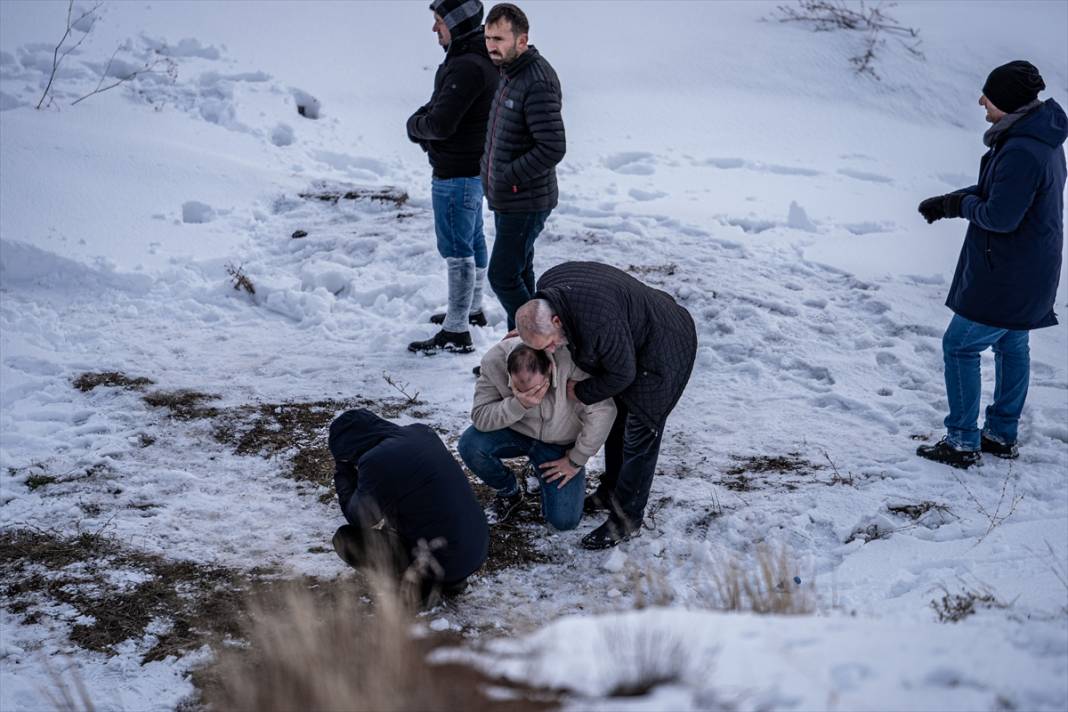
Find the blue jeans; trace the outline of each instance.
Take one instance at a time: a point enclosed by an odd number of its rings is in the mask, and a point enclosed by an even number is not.
[[[535,281],[533,265],[534,244],[552,210],[533,212],[511,213],[494,212],[496,235],[487,275],[491,286],[506,311],[508,330],[515,329],[515,311],[530,299],[535,291]]]
[[[558,530],[569,530],[575,528],[581,519],[585,488],[585,467],[581,469],[562,489],[558,487],[559,481],[549,483],[545,482],[538,465],[561,458],[567,453],[569,446],[544,443],[508,428],[495,431],[481,432],[471,425],[462,435],[458,445],[458,450],[461,458],[470,470],[485,483],[496,490],[499,496],[508,496],[518,492],[519,486],[514,475],[502,462],[502,458],[526,456],[537,472],[541,487],[542,512],[547,522]]]
[[[950,411],[944,422],[949,443],[959,449],[976,450],[980,449],[980,432],[977,426],[981,393],[980,352],[992,347],[995,357],[995,385],[993,401],[986,409],[983,435],[1004,444],[1013,444],[1017,440],[1019,420],[1026,397],[1029,383],[1029,332],[996,328],[977,323],[955,314],[943,337],[946,388]]]
[[[483,192],[480,177],[465,178],[432,179],[432,201],[438,252],[444,258],[474,258],[476,268],[487,267],[487,251],[483,228],[482,206]]]

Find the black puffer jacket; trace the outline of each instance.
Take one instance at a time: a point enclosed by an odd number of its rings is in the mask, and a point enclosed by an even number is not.
[[[444,61],[438,68],[435,76],[434,91],[429,103],[419,109],[408,119],[407,128],[409,139],[424,146],[428,152],[434,176],[441,179],[478,176],[491,104],[499,78],[498,72],[488,56],[483,32],[480,28],[450,43]]]
[[[564,158],[566,147],[564,127],[561,114],[562,94],[556,72],[534,47],[530,47],[512,63],[501,67],[501,80],[494,95],[480,173],[490,209],[501,213],[545,211],[555,208],[558,201],[558,190],[555,166]]]
[[[595,262],[566,262],[550,269],[538,280],[535,298],[546,298],[562,321],[569,348],[576,364],[592,376],[575,387],[576,394],[583,403],[590,404],[616,396],[651,429],[660,430],[684,390],[695,362],[697,343],[695,324],[689,312],[665,292],[648,286],[617,268]]]
[[[420,539],[430,542],[439,537],[445,539],[445,546],[433,553],[443,570],[442,580],[447,583],[461,580],[481,567],[488,553],[488,526],[483,512],[462,469],[433,430],[424,424],[401,426],[383,419],[362,408],[343,413],[330,425],[329,446],[337,467],[335,478],[343,512],[349,517],[355,514],[353,525],[373,527],[383,515],[404,542],[410,556]]]

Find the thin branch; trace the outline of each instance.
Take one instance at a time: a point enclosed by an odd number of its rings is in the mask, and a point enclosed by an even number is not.
[[[123,77],[119,78],[113,83],[101,88],[104,77],[101,78],[101,81],[97,88],[87,94],[80,97],[72,102],[71,107],[93,96],[115,88],[124,83],[142,74],[154,73],[157,66],[162,63],[167,66],[167,72],[170,73],[176,64],[170,58],[158,58],[143,67]]]
[[[41,98],[35,108],[39,110],[49,95],[60,65],[66,57],[85,41],[89,33],[95,25],[95,16],[89,28],[77,42],[60,55],[60,50],[70,35],[74,25],[79,23],[88,16],[93,15],[104,3],[99,2],[72,22],[73,4],[74,0],[69,0],[65,31],[53,52],[53,62],[50,76]]]

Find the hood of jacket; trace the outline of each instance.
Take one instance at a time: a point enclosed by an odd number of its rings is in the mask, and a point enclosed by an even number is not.
[[[1002,139],[1025,137],[1037,140],[1054,148],[1061,146],[1068,137],[1068,117],[1058,103],[1051,98],[1047,100],[1008,129]]]
[[[349,410],[334,420],[330,427],[328,445],[334,460],[355,463],[365,454],[385,439],[397,435],[401,427],[380,417],[365,409]]]

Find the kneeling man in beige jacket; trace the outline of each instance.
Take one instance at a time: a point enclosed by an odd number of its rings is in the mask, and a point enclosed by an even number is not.
[[[523,491],[512,472],[503,464],[502,459],[527,456],[541,483],[542,510],[547,522],[557,530],[574,529],[581,519],[585,487],[585,463],[604,445],[616,416],[616,408],[612,398],[590,405],[567,398],[567,383],[590,377],[574,364],[567,349],[558,349],[552,354],[530,348],[515,336],[493,346],[483,357],[472,409],[473,425],[464,432],[458,444],[459,455],[470,470],[498,493],[491,508],[497,523],[505,522],[515,513],[523,499]]]

